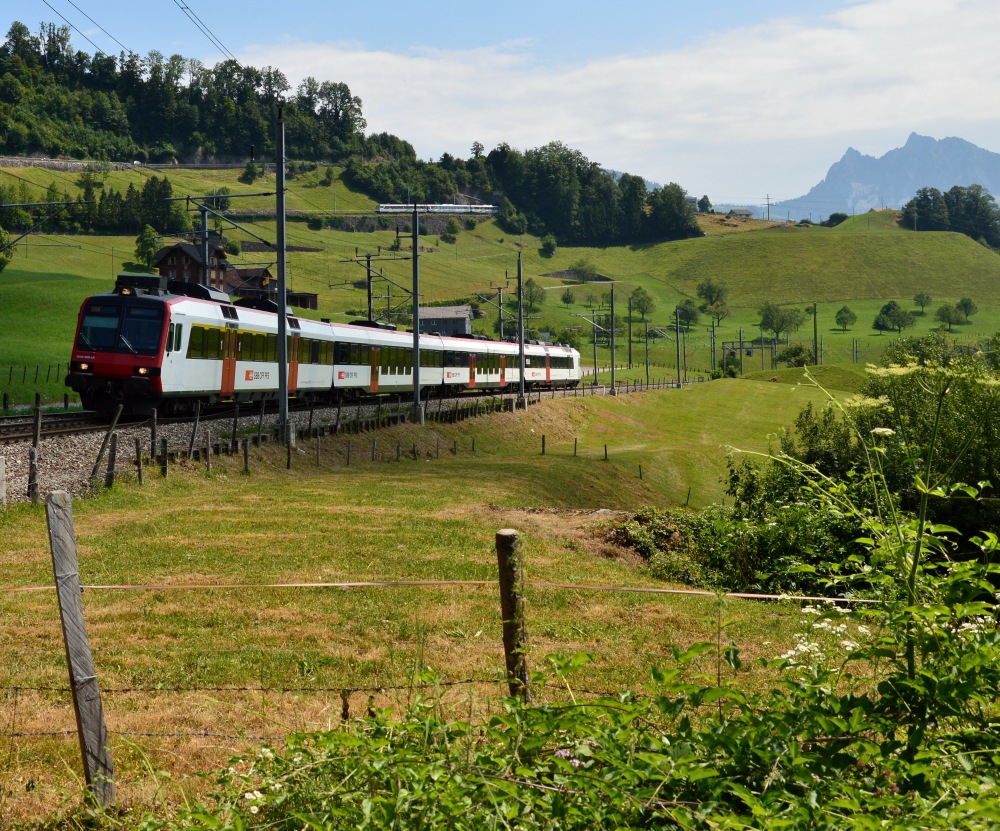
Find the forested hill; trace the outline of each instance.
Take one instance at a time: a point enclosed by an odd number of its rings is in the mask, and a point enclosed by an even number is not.
[[[680,239],[701,234],[683,189],[674,183],[649,191],[641,176],[613,174],[560,142],[523,151],[502,144],[488,153],[476,142],[466,160],[446,154],[435,164],[418,160],[411,144],[388,133],[367,134],[361,99],[343,83],[306,78],[294,91],[278,68],[257,69],[228,59],[210,68],[179,55],[121,53],[118,57],[74,50],[68,27],[42,23],[37,35],[21,22],[13,22],[0,49],[0,155],[63,157],[101,161],[184,162],[246,162],[253,152],[258,160],[272,160],[277,105],[283,103],[288,158],[344,165],[346,179],[381,202],[451,202],[458,192],[501,203],[501,224],[510,233],[551,234],[557,242],[605,245]],[[16,194],[0,193],[0,201],[17,202]]]

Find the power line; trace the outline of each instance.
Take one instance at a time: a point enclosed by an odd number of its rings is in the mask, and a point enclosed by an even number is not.
[[[116,38],[109,33],[74,3],[70,0],[66,1],[82,15],[108,37],[112,40],[126,52],[133,54],[138,54],[123,44]]]
[[[188,18],[209,40],[213,45],[220,49],[225,56],[238,64],[240,63],[228,49],[197,16],[182,0],[174,0],[175,4],[181,9]]]
[[[47,0],[43,0],[44,3],[69,26],[94,47],[97,53],[104,54],[102,49],[81,31],[54,7]]]

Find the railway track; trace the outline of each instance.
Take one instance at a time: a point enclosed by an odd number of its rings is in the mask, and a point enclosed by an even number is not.
[[[346,425],[355,421],[366,422],[410,413],[411,401],[407,394],[369,396],[344,402],[339,406],[331,403],[317,404],[314,409],[330,412],[342,410],[342,423]],[[108,416],[86,411],[65,413],[43,413],[41,417],[41,439],[104,432],[111,422]],[[449,396],[426,398],[424,404],[427,417],[433,419],[475,401],[511,399],[513,392],[499,393],[494,389]],[[16,415],[0,417],[0,445],[33,440],[34,433],[34,413],[28,412]],[[609,387],[599,386],[575,390],[533,391],[527,396],[533,401],[554,397],[597,395],[609,395]],[[217,406],[200,414],[198,418],[201,423],[222,422],[233,419],[237,412],[235,407]],[[159,425],[183,426],[194,424],[195,416],[159,418]],[[261,414],[260,405],[250,405],[239,408],[238,415],[241,420],[251,419]],[[117,427],[121,429],[149,424],[149,419],[128,418],[119,421]],[[301,416],[311,411],[310,405],[298,405],[290,407],[290,413]],[[272,401],[264,410],[264,415],[273,418],[278,409]]]
[[[41,437],[45,438],[101,431],[107,428],[108,419],[91,412],[74,412],[70,413],[41,414]],[[33,439],[35,426],[33,413],[0,417],[0,443],[7,444]]]

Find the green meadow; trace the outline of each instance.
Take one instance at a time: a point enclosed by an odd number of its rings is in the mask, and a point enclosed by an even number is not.
[[[210,473],[194,461],[173,466],[166,480],[149,471],[142,488],[126,475],[113,487],[73,506],[82,580],[88,586],[150,586],[145,590],[85,589],[84,604],[116,761],[119,798],[123,805],[176,804],[211,787],[209,781],[187,775],[206,770],[263,737],[335,725],[346,699],[353,716],[372,706],[398,706],[411,698],[419,675],[431,668],[441,676],[442,706],[456,713],[490,713],[503,687],[494,534],[507,526],[521,532],[528,584],[529,662],[544,671],[549,653],[590,652],[596,659],[579,685],[592,692],[644,687],[651,666],[670,664],[670,646],[714,639],[720,629],[750,657],[773,657],[788,648],[799,623],[796,604],[758,604],[709,596],[661,595],[601,591],[602,587],[659,588],[638,558],[608,537],[611,524],[639,506],[683,502],[700,505],[722,498],[724,458],[731,445],[760,452],[805,403],[825,397],[816,387],[732,380],[607,398],[547,398],[524,413],[491,415],[453,425],[402,426],[378,433],[378,460],[371,462],[368,435],[323,438],[317,463],[314,440],[302,442],[289,471],[280,448],[254,450],[248,478],[238,457],[218,458]],[[0,563],[6,576],[0,596],[0,629],[5,635],[0,701],[19,732],[57,734],[17,738],[0,766],[4,790],[0,821],[36,816],[80,801],[79,761],[69,700],[54,593],[22,590],[53,584],[43,508],[19,505],[0,512]],[[402,585],[338,588],[275,588],[273,584],[370,581],[487,581],[486,585]],[[738,681],[751,689],[768,683],[768,672],[747,659]],[[396,442],[408,451],[397,462]]]

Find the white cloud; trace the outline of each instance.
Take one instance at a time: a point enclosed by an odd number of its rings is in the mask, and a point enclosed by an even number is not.
[[[817,23],[789,17],[711,35],[687,48],[655,54],[623,55],[552,67],[534,56],[531,42],[507,43],[476,50],[423,50],[402,54],[369,50],[359,43],[294,42],[248,48],[243,56],[254,65],[280,66],[294,86],[305,75],[346,82],[362,99],[370,131],[390,131],[412,142],[422,157],[438,157],[444,152],[465,155],[476,139],[489,148],[502,141],[523,149],[559,139],[602,164],[664,182],[675,181],[714,200],[802,195],[850,145],[877,155],[903,143],[911,130],[935,136],[958,135],[988,147],[1000,124],[993,100],[1000,78],[1000,64],[992,42],[1000,26],[1000,5],[993,0],[862,0]]]

